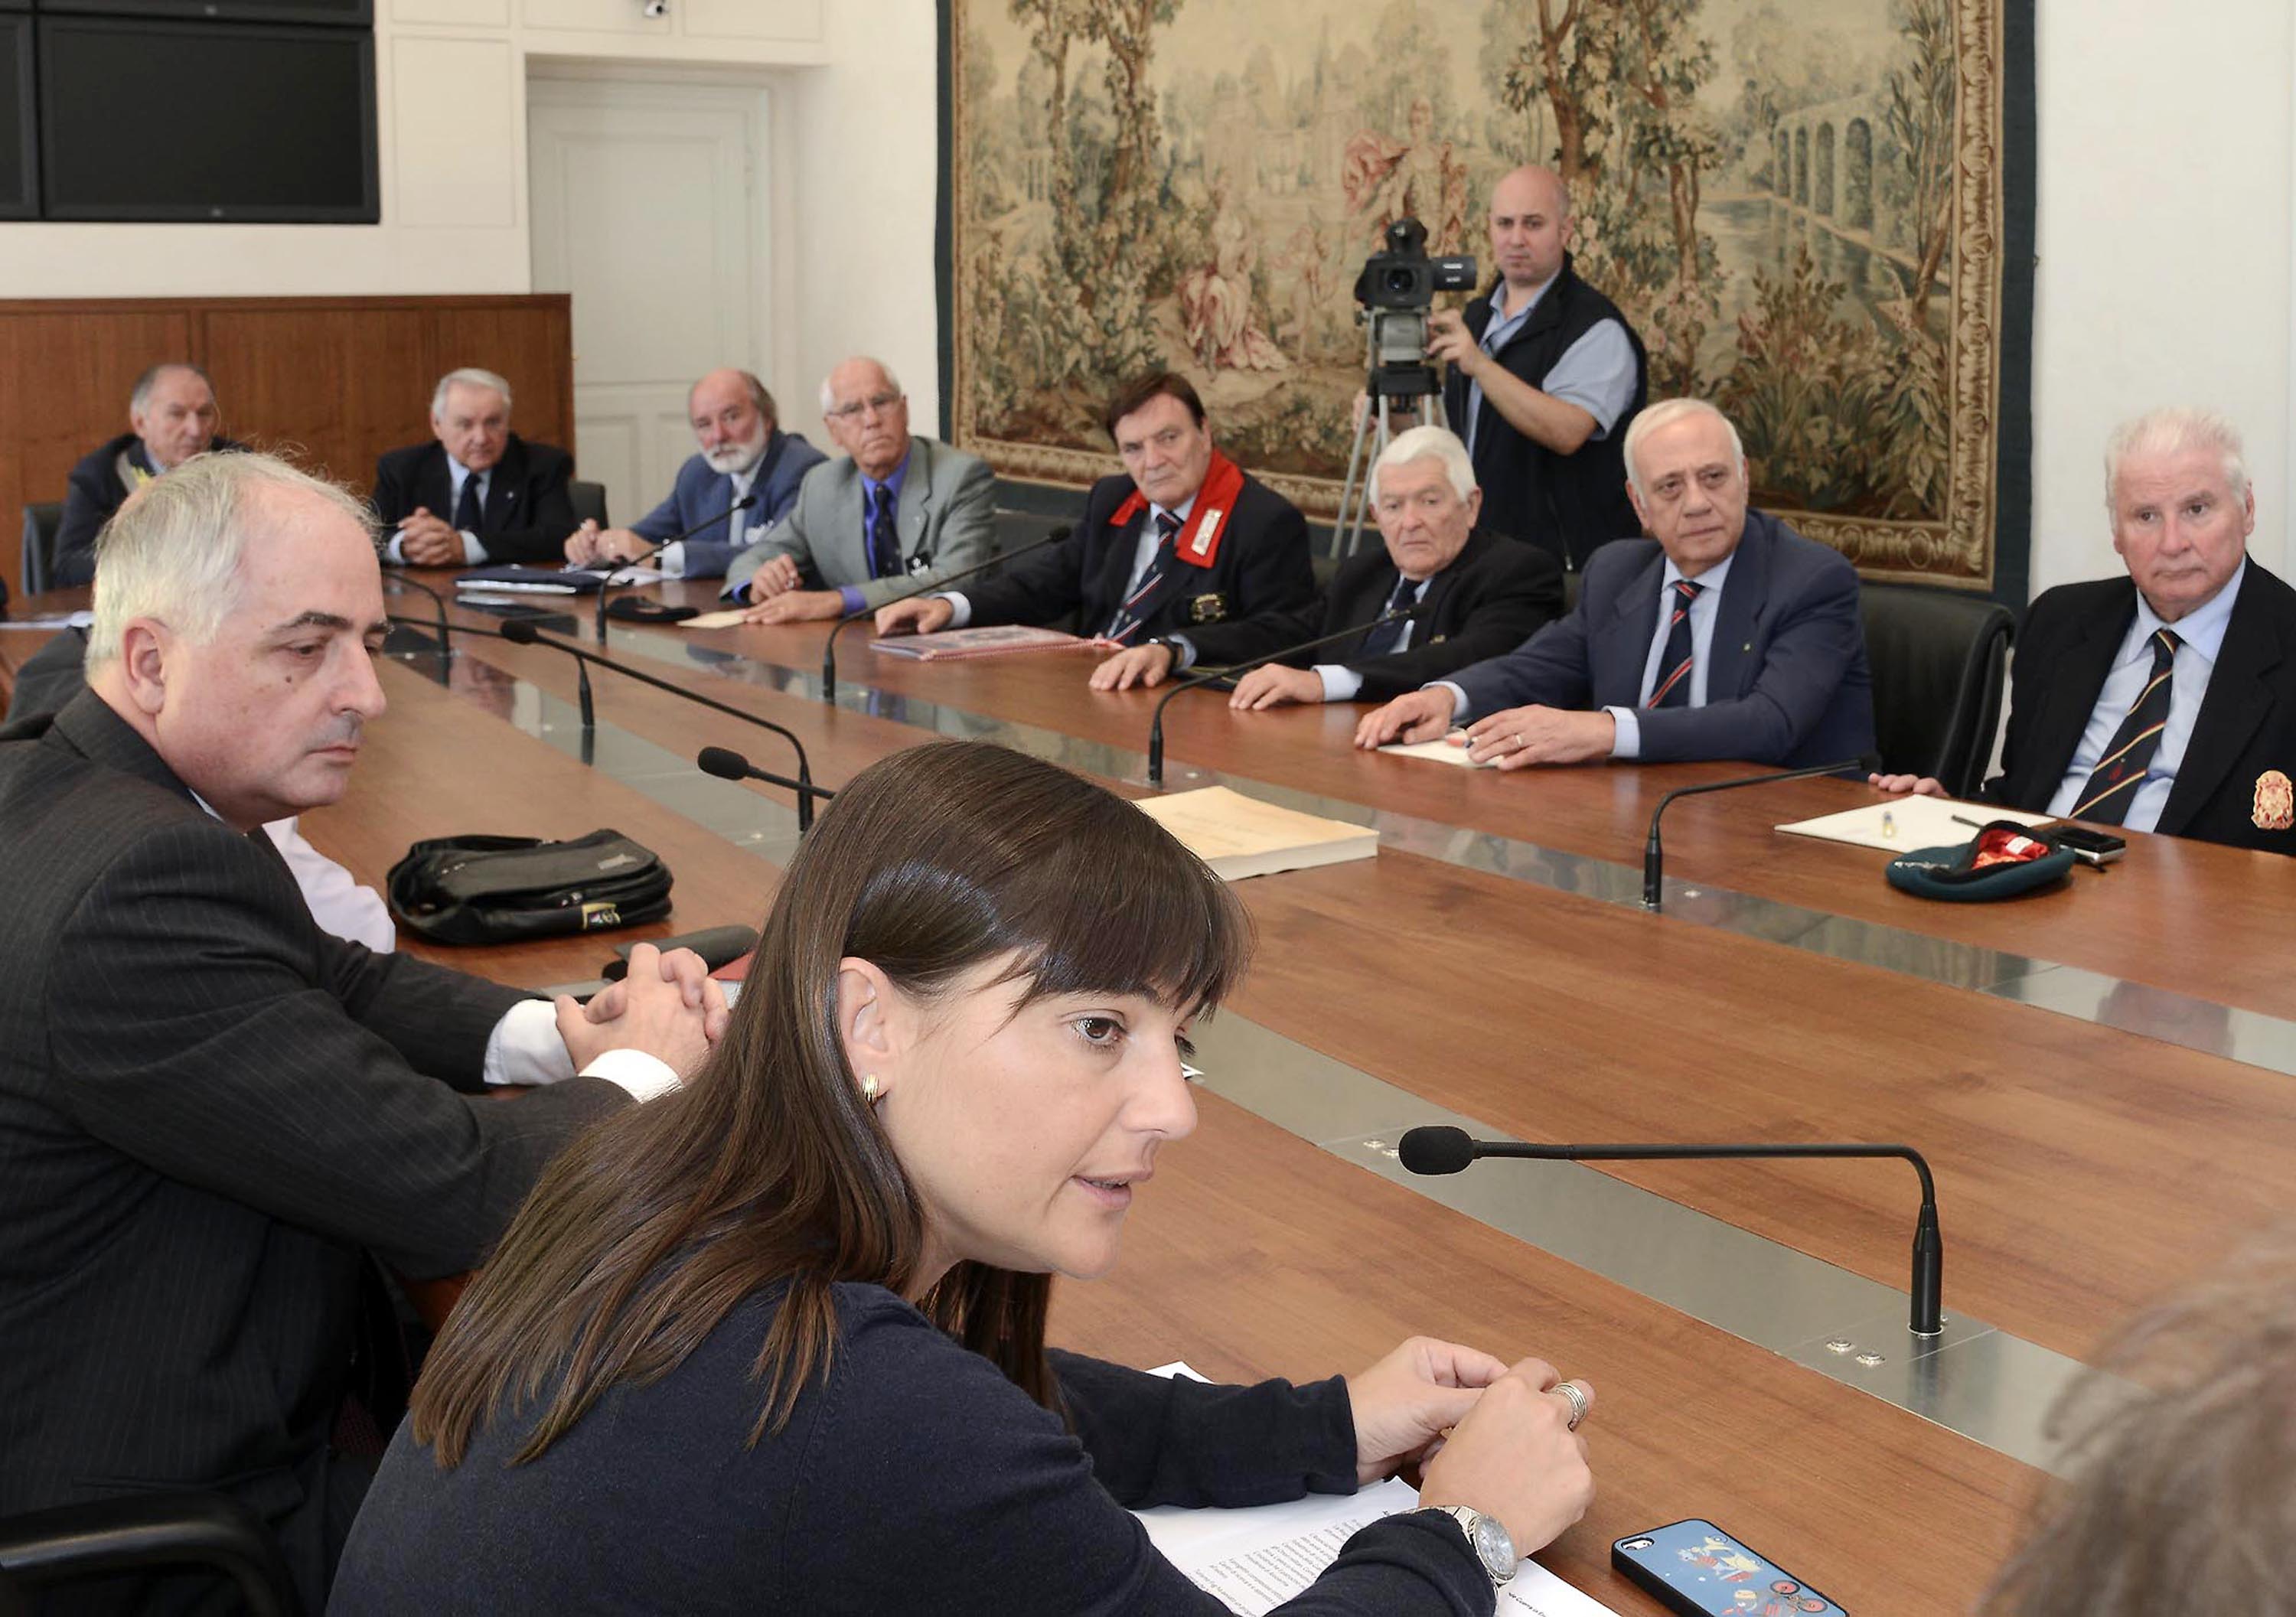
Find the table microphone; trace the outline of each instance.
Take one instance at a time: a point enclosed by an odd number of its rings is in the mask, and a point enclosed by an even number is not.
[[[429,597],[436,607],[436,626],[442,653],[451,652],[446,599],[441,594],[430,587],[402,574],[390,574],[395,584],[414,589]]]
[[[499,630],[496,636],[520,645],[543,645],[566,653],[585,666],[592,663],[644,685],[779,735],[790,743],[798,757],[798,780],[809,793],[819,791],[811,783],[808,759],[803,743],[794,732],[775,722],[621,663],[568,642],[542,635],[529,620],[510,620]],[[800,796],[800,829],[809,821],[809,808],[804,795]],[[586,711],[586,728],[590,726]]]
[[[712,746],[702,748],[696,756],[696,764],[704,773],[727,781],[758,780],[792,792],[798,796],[800,833],[809,829],[812,822],[811,799],[834,799],[835,792],[813,785],[810,782],[795,780],[754,767],[743,754],[726,748]]]
[[[864,617],[871,617],[884,606],[943,591],[948,586],[1015,560],[1036,550],[1064,542],[1074,531],[1069,524],[1059,525],[1038,540],[968,568],[942,576],[874,606],[866,606],[839,620],[824,644],[822,669],[823,700],[833,705],[835,698],[835,644],[844,627]]]
[[[1358,625],[1237,664],[1220,668],[1173,685],[1159,702],[1152,718],[1147,751],[1147,783],[1157,786],[1162,784],[1164,739],[1162,726],[1164,709],[1177,695],[1323,646],[1362,636],[1379,628],[1421,621],[1432,609],[1428,603],[1422,603],[1409,608],[1389,612],[1368,622]]]
[[[656,554],[672,544],[679,543],[730,519],[734,514],[754,505],[757,497],[754,491],[739,497],[719,514],[670,538],[652,543],[633,556],[610,564],[600,588],[595,617],[596,638],[601,645],[605,644],[608,597],[616,587],[612,581],[614,573]],[[626,581],[623,587],[640,581]]]
[[[1662,852],[1659,821],[1668,806],[1678,797],[1828,775],[1857,774],[1862,776],[1875,772],[1881,765],[1877,755],[1869,753],[1862,757],[1785,771],[1677,788],[1665,794],[1655,807],[1647,833],[1644,866],[1644,907],[1653,911],[1661,908],[1662,883]]]
[[[1480,1157],[1502,1157],[1570,1161],[1693,1160],[1762,1158],[1899,1158],[1912,1164],[1919,1178],[1922,1195],[1912,1251],[1909,1329],[1916,1335],[1933,1338],[1941,1333],[1942,1246],[1931,1170],[1923,1155],[1906,1145],[1874,1143],[1537,1145],[1510,1141],[1477,1140],[1454,1126],[1422,1126],[1405,1131],[1398,1143],[1398,1160],[1406,1170],[1422,1176],[1456,1174]]]

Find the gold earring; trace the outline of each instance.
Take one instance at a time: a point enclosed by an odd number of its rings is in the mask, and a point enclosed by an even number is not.
[[[865,1074],[861,1086],[861,1093],[865,1105],[873,1109],[879,1100],[881,1092],[880,1079],[873,1074]]]

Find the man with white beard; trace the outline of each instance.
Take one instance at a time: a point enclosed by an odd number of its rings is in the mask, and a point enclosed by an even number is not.
[[[754,494],[757,502],[727,523],[719,521],[660,551],[655,562],[667,577],[721,578],[734,557],[785,513],[806,472],[827,458],[802,436],[780,431],[774,398],[756,374],[722,368],[700,378],[689,393],[689,418],[701,449],[681,466],[671,494],[628,529],[578,529],[565,543],[569,562],[578,565],[635,560],[656,545],[724,513],[742,496]]]

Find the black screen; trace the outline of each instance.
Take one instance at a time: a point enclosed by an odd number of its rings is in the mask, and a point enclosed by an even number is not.
[[[29,17],[0,15],[0,218],[34,218],[37,212],[32,153],[34,150],[31,21]]]
[[[373,222],[377,219],[372,37],[363,30],[224,24],[182,24],[43,15],[39,20],[41,151],[45,217],[53,219]]]
[[[310,21],[365,26],[373,22],[373,0],[37,0],[37,9],[46,12],[172,17],[207,20],[246,20],[295,22]],[[0,8],[28,4],[26,0],[0,0]]]

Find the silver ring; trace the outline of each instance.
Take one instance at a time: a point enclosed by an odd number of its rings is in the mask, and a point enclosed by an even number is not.
[[[1516,750],[1522,750],[1527,744],[1523,736],[1520,732],[1513,737]]]
[[[1571,1380],[1559,1381],[1553,1390],[1565,1399],[1570,1406],[1571,1413],[1567,1424],[1567,1429],[1575,1431],[1589,1412],[1591,1405],[1586,1392]]]

